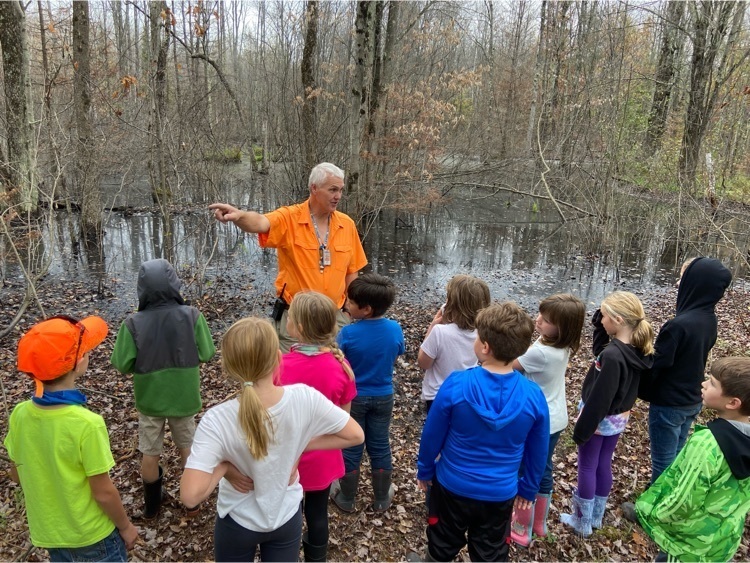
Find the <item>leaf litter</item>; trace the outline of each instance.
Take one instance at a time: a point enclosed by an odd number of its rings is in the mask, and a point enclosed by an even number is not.
[[[129,556],[132,561],[204,561],[213,559],[213,527],[215,515],[215,493],[204,503],[199,514],[189,519],[179,501],[179,455],[168,440],[163,455],[167,496],[158,518],[150,523],[136,517],[143,505],[137,446],[137,418],[130,379],[117,373],[108,363],[117,331],[127,311],[118,295],[131,294],[132,290],[96,292],[84,281],[63,282],[47,279],[37,288],[47,316],[63,313],[79,316],[99,314],[111,325],[106,341],[92,353],[91,366],[79,383],[89,397],[89,408],[105,417],[116,465],[111,474],[128,512],[141,531],[141,539]],[[396,491],[392,507],[382,514],[371,509],[372,489],[368,479],[361,479],[355,513],[346,514],[329,504],[330,526],[329,561],[403,561],[409,551],[423,552],[426,545],[424,496],[416,486],[416,461],[424,415],[420,397],[422,374],[415,360],[426,329],[442,301],[437,292],[422,292],[410,286],[388,314],[402,324],[406,342],[406,354],[396,362],[394,379],[396,395],[392,428],[393,472]],[[637,401],[627,429],[618,444],[613,465],[614,483],[602,529],[584,541],[559,523],[559,514],[569,508],[568,500],[576,481],[576,450],[569,427],[562,435],[555,453],[555,485],[547,538],[535,540],[528,550],[511,546],[511,561],[653,561],[657,548],[640,528],[624,519],[619,508],[621,502],[634,500],[647,484],[650,473],[646,404]],[[46,550],[31,547],[20,488],[5,478],[0,481],[0,560],[46,561]],[[268,315],[273,295],[243,295],[219,289],[214,285],[202,295],[188,297],[205,314],[217,344],[230,324],[245,314]],[[750,355],[750,296],[746,288],[730,290],[718,306],[719,337],[712,356]],[[7,434],[7,415],[13,405],[30,397],[34,384],[14,369],[17,338],[40,318],[30,309],[0,347],[0,374],[5,390],[5,411],[0,417],[0,436]],[[237,389],[222,375],[218,356],[201,368],[204,410],[229,399]],[[581,351],[571,359],[566,382],[569,413],[574,414],[583,379],[591,361],[591,328],[587,321]],[[637,292],[656,331],[674,313],[675,293],[674,289],[649,293]],[[3,305],[0,322],[4,327],[11,321],[23,297],[23,286],[7,282],[0,290]],[[750,559],[750,534],[746,528],[735,561]],[[3,448],[0,468],[6,475],[9,467]],[[468,554],[464,549],[456,559],[468,562]],[[369,475],[365,453],[362,476]],[[589,303],[587,320],[598,305]],[[711,417],[704,411],[699,420],[704,421]]]

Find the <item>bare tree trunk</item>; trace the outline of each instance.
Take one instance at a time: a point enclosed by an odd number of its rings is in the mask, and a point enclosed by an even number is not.
[[[168,185],[167,176],[166,150],[164,144],[164,131],[166,123],[166,68],[170,34],[163,29],[171,23],[170,18],[161,18],[161,12],[167,9],[164,1],[150,1],[149,6],[150,38],[150,57],[152,70],[149,77],[149,82],[152,95],[149,129],[151,140],[151,153],[149,165],[153,202],[165,210],[171,201],[171,192]]]
[[[677,57],[685,36],[680,32],[686,3],[681,0],[671,0],[667,3],[665,17],[662,21],[662,36],[661,47],[655,75],[655,86],[644,145],[644,150],[648,154],[659,148],[666,124],[676,69]]]
[[[392,0],[388,4],[388,18],[381,67],[381,77],[379,85],[379,92],[377,93],[378,105],[382,110],[378,111],[377,118],[378,125],[372,146],[373,154],[380,155],[380,141],[388,129],[387,115],[388,109],[387,92],[392,80],[393,72],[393,60],[398,41],[397,35],[400,18],[400,1]],[[381,158],[380,174],[385,176],[386,160]]]
[[[94,144],[90,113],[91,101],[90,42],[89,1],[73,2],[73,52],[75,121],[76,127],[75,164],[76,184],[81,204],[81,234],[85,243],[96,242],[101,236],[101,199],[94,162]]]
[[[543,0],[541,5],[540,14],[540,25],[536,59],[534,75],[532,85],[531,102],[526,140],[526,147],[529,155],[536,153],[537,145],[537,107],[540,101],[540,82],[543,71],[543,63],[546,49],[545,45],[546,37],[546,16],[547,0]]]
[[[13,196],[11,201],[20,205],[20,209],[25,212],[36,210],[38,197],[37,187],[34,178],[36,162],[32,144],[33,140],[30,70],[29,72],[29,49],[24,10],[20,2],[15,0],[0,3],[0,45],[2,49],[3,77],[5,97],[8,165],[4,173],[8,178],[9,188],[18,190]]]
[[[518,0],[515,4],[515,20],[511,37],[511,46],[509,73],[507,80],[507,89],[505,99],[505,119],[500,131],[499,154],[500,158],[506,158],[515,137],[517,118],[518,94],[517,90],[518,86],[519,62],[521,46],[524,39],[524,21],[528,7],[526,0]],[[495,62],[493,57],[489,63],[494,67]]]
[[[382,0],[374,2],[374,11],[370,24],[370,44],[368,66],[371,70],[371,84],[369,90],[370,94],[368,104],[367,120],[363,134],[363,149],[366,156],[362,162],[364,169],[362,185],[369,191],[374,185],[373,172],[377,169],[374,162],[377,158],[377,153],[374,149],[375,144],[376,122],[380,107],[380,98],[382,87],[382,68],[381,47],[382,25],[385,4]]]
[[[366,71],[368,40],[367,34],[369,15],[369,1],[362,0],[356,3],[355,36],[355,72],[351,89],[351,98],[349,132],[350,136],[350,158],[347,168],[347,183],[346,188],[349,195],[348,200],[357,208],[359,204],[360,194],[361,154],[361,133],[363,129],[362,124],[366,122],[367,102],[368,94],[367,90]]]
[[[750,54],[750,50],[746,50],[737,60],[732,53],[734,45],[737,41],[745,9],[745,2],[730,2],[706,1],[699,4],[692,2],[688,5],[692,15],[692,23],[691,36],[693,40],[693,53],[691,60],[690,98],[686,112],[679,162],[680,181],[691,191],[695,184],[696,173],[702,146],[716,103],[719,90]],[[716,58],[723,49],[723,53],[720,63],[716,66]]]
[[[140,39],[139,12],[139,8],[137,5],[137,0],[133,1],[134,40],[133,42],[135,59],[135,74],[140,81],[141,77],[140,44],[141,38]]]
[[[318,22],[319,16],[317,0],[308,0],[306,7],[306,30],[301,69],[303,91],[301,112],[303,135],[303,144],[304,170],[311,170],[319,161],[317,150],[317,97],[315,73],[315,65],[318,35]]]
[[[111,0],[109,4],[111,8],[115,35],[115,41],[117,52],[117,68],[120,75],[128,74],[125,68],[127,57],[127,39],[122,11],[123,3],[118,0]],[[127,5],[124,5],[125,9],[127,14]]]
[[[354,214],[358,215],[365,205],[367,185],[363,181],[363,141],[369,119],[372,69],[372,42],[374,31],[375,9],[374,3],[364,0],[356,3],[357,9],[355,24],[355,73],[351,90],[350,121],[349,125],[350,139],[350,159],[347,169],[347,191],[352,195],[348,200],[355,206]]]

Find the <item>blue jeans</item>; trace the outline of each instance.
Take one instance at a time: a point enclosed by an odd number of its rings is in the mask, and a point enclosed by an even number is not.
[[[127,549],[116,527],[107,537],[94,544],[88,546],[76,548],[47,548],[49,555],[50,561],[55,562],[123,562],[127,561]]]
[[[540,494],[551,494],[553,487],[553,456],[554,450],[562,432],[560,431],[549,435],[548,456],[544,472],[540,482],[539,491]]]
[[[347,473],[359,468],[364,448],[366,447],[372,470],[392,470],[392,463],[390,441],[390,427],[394,402],[394,396],[392,394],[381,396],[358,396],[351,402],[351,417],[362,427],[365,437],[365,443],[342,450]]]
[[[651,482],[652,484],[675,459],[685,444],[690,429],[702,407],[701,403],[685,407],[670,407],[651,404],[649,408],[649,435],[650,439],[652,468]]]

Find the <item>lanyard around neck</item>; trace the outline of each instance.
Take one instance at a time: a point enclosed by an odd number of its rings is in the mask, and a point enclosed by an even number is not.
[[[323,273],[325,265],[330,265],[330,254],[327,247],[330,231],[331,214],[328,214],[327,228],[325,237],[322,241],[321,238],[316,220],[312,212],[311,205],[310,210],[311,220],[313,224],[314,230],[319,246],[319,264],[320,272]]]

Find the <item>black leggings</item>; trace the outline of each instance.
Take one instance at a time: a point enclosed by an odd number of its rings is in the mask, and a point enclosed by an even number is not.
[[[293,517],[279,528],[270,532],[256,532],[245,528],[233,520],[228,513],[223,519],[217,515],[215,526],[214,537],[215,561],[242,562],[253,561],[255,556],[257,547],[260,547],[261,562],[285,562],[298,560],[302,525],[302,513],[299,509]]]
[[[330,490],[330,483],[327,488],[319,491],[308,491],[304,493],[303,505],[305,520],[307,524],[307,541],[310,545],[319,546],[328,544],[329,535],[328,518],[328,501]]]

